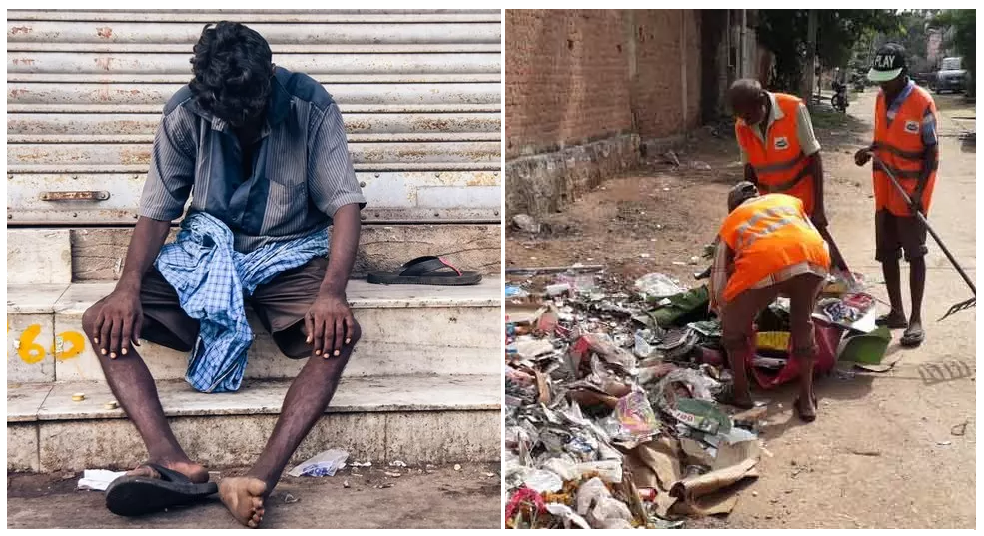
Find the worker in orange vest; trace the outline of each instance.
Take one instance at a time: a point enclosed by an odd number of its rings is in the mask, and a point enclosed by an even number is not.
[[[731,190],[728,197],[729,214],[722,224],[710,282],[711,308],[718,312],[722,326],[722,339],[734,376],[733,390],[722,395],[720,401],[743,408],[752,408],[752,403],[746,367],[751,364],[755,351],[753,323],[760,312],[781,295],[789,297],[792,346],[791,357],[800,360],[800,394],[794,405],[801,419],[809,423],[816,419],[816,400],[813,391],[813,374],[816,350],[812,313],[831,264],[827,244],[812,223],[798,198],[783,194],[759,194],[754,184],[743,181]]]
[[[875,221],[876,259],[881,263],[892,310],[878,319],[878,323],[893,329],[905,329],[901,342],[902,346],[915,347],[923,342],[925,334],[921,321],[921,309],[926,277],[926,227],[915,215],[916,211],[928,214],[936,179],[939,157],[937,129],[938,113],[932,97],[908,78],[904,47],[889,42],[877,51],[868,78],[880,84],[881,88],[876,100],[874,142],[856,152],[855,161],[858,166],[864,166],[874,153],[883,164],[889,168],[911,199],[912,205],[907,204],[879,165],[873,166],[873,183],[876,213]],[[911,316],[906,320],[901,295],[900,260],[903,250],[910,267]]]
[[[760,194],[773,193],[784,193],[800,199],[806,212],[815,226],[824,232],[828,222],[825,213],[823,190],[823,172],[819,143],[816,138],[809,113],[802,100],[792,95],[765,91],[756,79],[741,79],[734,82],[729,90],[729,101],[737,117],[735,131],[741,153],[745,180],[756,185]],[[846,271],[846,265],[835,247],[831,246],[834,266]]]

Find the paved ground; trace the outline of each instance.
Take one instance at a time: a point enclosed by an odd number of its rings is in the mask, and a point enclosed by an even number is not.
[[[457,471],[452,467],[437,467],[426,471],[418,468],[402,469],[402,476],[395,478],[384,475],[382,468],[371,470],[348,468],[335,477],[315,478],[285,478],[269,501],[263,528],[320,529],[357,528],[499,528],[501,524],[499,464],[465,464]],[[79,475],[8,475],[7,528],[183,528],[210,529],[241,528],[217,499],[203,505],[132,519],[115,516],[106,509],[103,492],[74,490]]]
[[[888,352],[897,364],[890,372],[837,374],[819,381],[820,411],[817,422],[805,426],[790,414],[794,392],[786,388],[762,395],[772,399],[770,423],[763,435],[769,454],[760,463],[762,478],[745,492],[729,519],[704,521],[691,526],[746,528],[975,528],[976,417],[975,310],[966,311],[939,324],[935,321],[954,303],[972,296],[939,249],[931,243],[924,315],[928,340],[919,350],[902,350],[894,341]],[[556,266],[577,263],[608,265],[615,273],[629,278],[656,270],[684,278],[700,267],[687,264],[713,236],[725,212],[726,189],[742,176],[733,141],[704,134],[677,155],[683,167],[674,171],[656,162],[650,171],[608,181],[563,213],[547,218],[553,237],[546,239],[511,234],[507,247],[507,266]],[[870,90],[853,101],[847,117],[819,113],[816,118],[826,173],[828,216],[833,234],[852,269],[865,273],[870,281],[883,281],[879,265],[875,263],[870,168],[856,168],[852,152],[871,140],[875,91]],[[975,148],[963,146],[956,136],[963,129],[973,129],[974,106],[960,106],[958,96],[938,97],[942,113],[942,160],[930,221],[971,277],[975,278]],[[872,293],[887,301],[884,285],[876,285]],[[907,282],[903,294],[908,305]]]

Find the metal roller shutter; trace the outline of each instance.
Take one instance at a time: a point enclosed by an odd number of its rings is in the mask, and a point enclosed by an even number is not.
[[[343,112],[355,166],[369,201],[367,221],[406,222],[498,222],[500,201],[500,11],[474,11],[7,11],[8,225],[68,224],[75,226],[132,224],[144,177],[149,164],[151,144],[164,102],[190,78],[190,52],[205,23],[228,19],[245,22],[269,40],[277,64],[318,78],[335,98]]]

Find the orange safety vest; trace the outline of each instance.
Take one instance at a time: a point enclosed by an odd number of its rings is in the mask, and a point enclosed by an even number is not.
[[[933,114],[938,124],[939,118],[933,99],[924,89],[915,86],[903,101],[891,123],[887,121],[887,108],[884,93],[880,91],[877,97],[875,115],[874,153],[887,166],[906,192],[911,197],[915,190],[922,169],[925,147],[922,137],[922,121],[927,109]],[[873,165],[873,182],[876,210],[886,209],[893,214],[899,216],[913,216],[902,197],[881,168]],[[936,178],[937,162],[930,174],[922,196],[922,205],[927,215],[929,209]]]
[[[720,236],[735,254],[734,267],[724,291],[724,299],[729,302],[740,293],[752,287],[768,277],[786,268],[805,262],[830,269],[830,256],[826,244],[807,216],[799,199],[785,194],[768,194],[745,202],[728,215],[721,227]]]
[[[776,193],[783,193],[794,196],[802,201],[807,214],[812,215],[815,204],[814,195],[814,181],[807,166],[808,158],[803,152],[798,138],[797,121],[798,108],[803,101],[795,96],[779,93],[774,93],[775,101],[783,116],[768,127],[764,146],[754,130],[759,126],[750,126],[740,119],[736,122],[736,137],[755,172],[759,194]]]

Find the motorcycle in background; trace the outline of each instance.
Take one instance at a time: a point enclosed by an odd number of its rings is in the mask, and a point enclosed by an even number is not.
[[[835,93],[831,98],[831,105],[837,112],[845,113],[848,106],[847,91],[847,85],[844,83],[835,81],[831,84]]]

